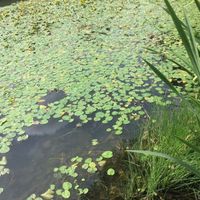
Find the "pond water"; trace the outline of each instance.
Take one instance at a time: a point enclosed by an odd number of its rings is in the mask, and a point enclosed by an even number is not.
[[[2,200],[23,200],[33,193],[40,194],[47,190],[47,189],[51,183],[59,183],[59,179],[56,179],[53,175],[53,168],[68,163],[71,158],[75,156],[87,157],[91,151],[93,155],[98,154],[104,150],[116,148],[121,140],[131,138],[137,134],[139,125],[136,122],[126,127],[125,132],[122,136],[115,136],[114,134],[106,132],[106,129],[111,125],[109,124],[103,125],[102,123],[94,122],[90,122],[77,128],[77,122],[70,123],[64,122],[58,122],[58,120],[53,118],[49,120],[48,124],[42,125],[33,125],[27,128],[26,129],[26,133],[30,136],[28,140],[21,142],[14,142],[12,149],[7,155],[8,165],[7,167],[10,169],[10,174],[3,176],[0,180],[0,185],[4,188],[4,192],[0,195]],[[45,97],[46,102],[51,102],[59,99],[63,96],[63,92],[54,92]],[[97,146],[91,146],[92,139],[97,139],[99,143]],[[93,183],[94,178],[86,184],[88,186]],[[70,199],[77,198],[72,196]]]
[[[0,7],[2,7],[10,5],[10,4],[19,2],[21,0],[1,0],[0,3]]]

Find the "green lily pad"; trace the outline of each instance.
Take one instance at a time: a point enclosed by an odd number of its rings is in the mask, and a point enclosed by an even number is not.
[[[107,175],[112,176],[115,174],[115,170],[113,168],[109,168],[107,171]]]
[[[111,151],[106,151],[102,153],[102,157],[105,158],[112,158],[113,156],[113,152]]]

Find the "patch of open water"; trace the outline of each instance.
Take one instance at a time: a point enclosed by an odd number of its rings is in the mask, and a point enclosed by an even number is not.
[[[1,0],[0,3],[0,7],[2,7],[10,5],[10,4],[19,2],[21,0]]]
[[[1,195],[1,200],[24,200],[32,193],[40,194],[47,190],[50,184],[57,183],[60,181],[53,176],[53,168],[69,163],[70,159],[75,156],[87,157],[90,151],[95,155],[96,152],[102,152],[109,149],[111,150],[116,147],[121,140],[131,138],[137,134],[139,125],[136,122],[126,126],[124,133],[120,136],[117,136],[112,133],[106,132],[106,129],[111,125],[94,122],[89,122],[80,127],[76,126],[77,122],[70,123],[64,122],[58,122],[58,119],[51,118],[47,124],[43,125],[33,125],[25,129],[30,138],[22,142],[15,142],[12,147],[10,152],[7,155],[8,164],[7,166],[10,170],[10,174],[1,177],[0,182],[0,186],[4,188],[4,191]],[[45,101],[48,101],[52,102],[52,98],[55,101],[59,99],[64,95],[59,92],[55,92],[45,96]],[[98,139],[99,143],[97,146],[92,146],[91,143],[92,139]]]

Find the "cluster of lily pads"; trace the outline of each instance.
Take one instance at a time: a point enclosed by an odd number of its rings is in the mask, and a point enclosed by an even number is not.
[[[157,56],[151,57],[144,48],[151,43],[156,43],[161,50],[167,51],[166,45],[170,44],[172,49],[180,49],[175,37],[166,36],[165,30],[169,30],[167,18],[160,7],[145,0],[124,2],[123,0],[115,1],[70,1],[62,0],[42,1],[30,0],[0,9],[0,26],[2,27],[0,37],[0,55],[1,59],[0,70],[0,153],[4,154],[9,152],[14,139],[22,141],[28,138],[24,128],[36,124],[47,124],[51,117],[56,118],[61,122],[66,120],[70,123],[78,118],[82,124],[93,120],[111,124],[107,131],[119,135],[123,132],[123,127],[145,115],[143,103],[155,103],[160,105],[171,104],[170,98],[175,94],[162,91],[163,83],[142,63],[142,57],[149,58],[155,63],[166,67],[161,70],[170,78],[174,76],[183,78],[186,90],[193,90],[193,84],[186,73],[173,70],[173,66],[165,63]],[[41,105],[43,97],[52,91],[62,91],[66,94],[62,100]],[[93,172],[96,171],[96,166],[91,160],[91,163],[85,163],[84,167]],[[114,174],[114,170],[110,169],[107,174]],[[155,0],[154,4],[160,2]],[[180,5],[177,1],[176,6]]]
[[[42,197],[37,197],[36,194],[33,194],[28,197],[27,200],[38,200],[42,199],[51,200],[55,195],[64,199],[68,199],[70,198],[73,191],[76,191],[76,195],[80,196],[88,193],[89,192],[89,188],[80,185],[86,181],[86,176],[88,179],[88,174],[93,174],[97,172],[98,168],[102,168],[105,164],[107,159],[109,159],[113,157],[113,152],[111,151],[105,151],[95,159],[91,158],[92,157],[86,158],[80,157],[78,156],[71,158],[71,165],[67,166],[68,165],[63,165],[58,168],[54,168],[54,170],[55,176],[64,178],[64,182],[62,183],[61,188],[59,186],[55,186],[54,184],[50,185],[50,187],[47,191],[40,195]],[[112,168],[108,168],[106,173],[109,177],[115,175],[115,170]],[[86,171],[86,174],[84,172],[82,171]],[[79,175],[79,171],[81,172]]]
[[[112,129],[117,134],[122,134],[123,124],[128,124],[133,119],[139,119],[143,114],[141,103],[142,101],[153,102],[163,104],[163,98],[159,94],[151,96],[151,94],[156,88],[163,87],[161,83],[158,84],[158,79],[152,76],[152,73],[139,62],[141,49],[145,46],[145,40],[148,41],[148,34],[155,31],[150,24],[145,26],[144,34],[141,33],[138,22],[145,23],[145,17],[138,15],[138,11],[145,11],[150,14],[152,10],[153,6],[144,2],[137,3],[123,4],[123,0],[113,5],[112,1],[104,3],[97,1],[86,6],[78,5],[74,2],[68,3],[66,1],[52,2],[41,1],[40,3],[32,0],[11,6],[0,11],[0,24],[2,28],[2,33],[0,37],[0,44],[4,47],[0,49],[1,62],[0,75],[1,80],[0,85],[0,94],[2,98],[0,100],[0,152],[4,153],[8,152],[14,137],[20,141],[28,138],[23,128],[36,124],[46,124],[51,117],[71,122],[77,117],[84,123],[93,120],[105,123],[114,122]],[[66,96],[62,100],[46,105],[40,105],[41,98],[49,92],[56,90],[60,90],[65,92]],[[38,24],[38,31],[32,32],[33,22]],[[44,23],[48,23],[48,35],[44,29]],[[101,17],[98,17],[99,13],[103,13]],[[161,89],[157,92],[162,94]]]

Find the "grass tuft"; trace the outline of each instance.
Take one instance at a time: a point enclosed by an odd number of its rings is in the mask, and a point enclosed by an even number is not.
[[[200,128],[199,123],[193,112],[193,110],[184,104],[179,107],[172,110],[165,108],[158,110],[153,114],[154,118],[151,119],[144,125],[141,137],[137,143],[130,149],[139,149],[137,150],[128,150],[129,154],[129,171],[130,171],[126,188],[126,200],[130,199],[146,197],[149,199],[155,199],[159,196],[164,198],[169,195],[173,195],[175,190],[180,196],[183,192],[184,199],[189,199],[195,197],[194,189],[199,192],[200,188],[196,183],[200,182],[199,174],[200,156],[197,152],[191,149],[187,144],[188,143],[194,146],[200,141],[199,132]],[[186,141],[185,143],[174,137],[182,138],[182,140]],[[188,197],[184,197],[185,194]]]

